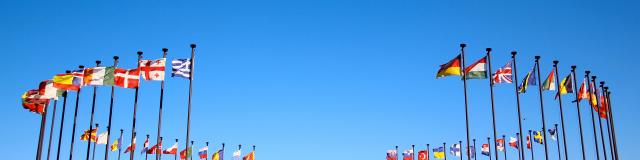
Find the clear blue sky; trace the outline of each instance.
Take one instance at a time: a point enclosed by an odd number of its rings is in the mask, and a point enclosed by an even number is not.
[[[422,150],[426,144],[454,143],[465,138],[462,84],[457,78],[434,79],[438,66],[457,55],[459,42],[468,43],[468,64],[484,55],[484,48],[493,47],[493,68],[504,65],[513,49],[519,51],[519,74],[523,76],[533,63],[533,56],[540,55],[543,78],[552,69],[551,60],[560,59],[560,75],[565,76],[573,64],[578,65],[579,76],[587,68],[611,85],[621,159],[631,159],[639,141],[636,135],[639,109],[636,102],[638,72],[633,65],[639,58],[636,47],[640,36],[640,14],[636,11],[639,2],[626,1],[604,2],[560,2],[460,1],[452,2],[355,0],[195,1],[43,2],[27,1],[0,1],[0,45],[5,61],[5,77],[0,80],[5,90],[1,93],[0,123],[4,145],[0,145],[4,159],[29,159],[34,157],[40,117],[21,108],[19,96],[26,90],[35,88],[39,82],[80,64],[91,66],[96,59],[110,65],[113,54],[121,57],[121,66],[127,68],[135,67],[136,51],[145,51],[144,58],[159,58],[163,47],[169,48],[169,59],[189,57],[189,43],[198,43],[194,88],[192,136],[198,149],[208,140],[212,149],[218,148],[221,142],[227,143],[227,159],[238,144],[257,145],[257,159],[273,160],[304,159],[308,160],[333,159],[383,159],[386,151],[398,144],[403,151],[415,143]],[[163,136],[169,139],[179,138],[183,143],[185,136],[188,80],[167,78],[166,86]],[[491,131],[489,94],[487,80],[472,80],[469,85],[471,136],[485,142]],[[140,135],[156,133],[159,86],[158,82],[141,82],[137,130]],[[517,129],[517,122],[513,84],[495,86],[498,128],[499,134],[513,135]],[[117,88],[114,111],[113,130],[125,129],[125,141],[130,136],[133,95],[133,90]],[[568,101],[574,96],[566,96],[564,102],[571,160],[580,158],[576,107]],[[541,128],[537,89],[521,95],[525,129]],[[87,88],[81,94],[77,134],[88,127],[91,102],[91,89]],[[103,126],[107,123],[109,87],[99,87],[95,120]],[[548,126],[560,122],[557,102],[552,100],[553,93],[544,93]],[[61,159],[67,158],[74,100],[70,99],[67,108]],[[594,156],[590,120],[587,107],[583,105],[583,118],[588,155]],[[76,141],[75,157],[84,158],[86,142]],[[555,142],[550,142],[551,157],[556,157]],[[542,145],[536,145],[537,157],[543,157]],[[100,146],[96,156],[102,158],[104,146]],[[516,155],[513,149],[509,149],[511,159]],[[61,117],[58,109],[56,128]]]

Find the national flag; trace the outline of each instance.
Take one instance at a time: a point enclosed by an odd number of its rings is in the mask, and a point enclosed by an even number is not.
[[[73,82],[75,84],[79,84],[80,86],[84,86],[84,70],[80,70],[81,69],[77,70],[73,70],[71,73],[73,76],[74,77]]]
[[[106,144],[107,142],[108,132],[104,132],[98,135],[96,143],[99,144]]]
[[[397,160],[398,158],[397,154],[397,150],[388,150],[386,154],[386,160]]]
[[[69,90],[78,91],[80,88],[81,84],[79,80],[73,80],[76,79],[73,74],[69,73],[66,74],[61,74],[55,75],[52,79],[53,83],[53,87],[63,90]]]
[[[434,157],[434,158],[441,159],[445,157],[445,154],[444,147],[437,147],[439,148],[435,148],[433,149]]]
[[[254,160],[255,152],[256,151],[253,151],[243,157],[243,160]]]
[[[609,110],[608,109],[608,101],[602,93],[600,93],[599,96],[599,100],[600,104],[599,108],[600,108],[599,114],[600,118],[607,119]]]
[[[22,101],[22,105],[23,107],[31,112],[34,112],[39,114],[43,114],[45,111],[50,101],[50,99],[43,99],[38,90],[30,90],[26,92],[21,96]]]
[[[589,81],[585,78],[582,83],[579,89],[578,94],[578,102],[580,102],[580,100],[585,99],[589,99],[589,95],[588,91],[586,87],[586,83]]]
[[[467,154],[470,155],[471,158],[475,158],[476,153],[475,148],[475,146],[469,146],[469,148],[467,150]]]
[[[178,148],[178,144],[177,142],[169,148],[168,148],[162,152],[164,153],[162,154],[170,154],[175,155],[177,152]]]
[[[512,83],[512,69],[511,67],[512,61],[510,61],[501,68],[498,68],[495,73],[495,74],[492,75],[492,80],[494,84],[505,83]]]
[[[427,150],[422,150],[418,152],[418,159],[416,160],[428,160],[429,158],[429,151]]]
[[[403,160],[413,160],[413,150],[405,150],[403,153]]]
[[[149,80],[164,81],[165,73],[165,65],[166,61],[165,57],[160,59],[154,60],[140,60],[139,64],[142,76],[145,80]]]
[[[569,75],[562,79],[560,83],[559,89],[559,93],[557,94],[556,95],[555,99],[556,99],[561,95],[563,95],[569,93],[573,93],[573,89],[572,74],[569,74]]]
[[[124,153],[133,152],[135,151],[136,143],[136,139],[134,136],[133,143],[131,144],[126,148]]]
[[[552,129],[548,129],[548,131],[550,135],[551,139],[557,141],[557,130],[554,128],[550,128]]]
[[[460,144],[454,144],[450,147],[450,151],[451,155],[459,157],[461,156],[461,148]]]
[[[448,76],[457,76],[461,75],[461,55],[459,55],[455,57],[455,58],[444,64],[440,65],[440,69],[438,70],[436,78],[438,78]]]
[[[121,147],[122,140],[123,139],[120,138],[116,139],[110,147],[111,149],[111,151],[115,151],[120,149]]]
[[[594,84],[595,83],[590,83],[589,82],[592,93],[590,94],[591,96],[590,101],[591,101],[590,103],[592,107],[596,112],[597,110],[597,99],[596,94],[598,91]]]
[[[544,131],[534,131],[534,142],[541,144],[543,144],[543,135],[541,134],[544,134]]]
[[[147,150],[147,154],[162,154],[162,143],[161,142],[154,145],[150,148]]]
[[[98,86],[105,85],[110,86],[114,85],[114,81],[115,67],[95,67],[93,68],[89,68],[85,69],[83,78],[84,80],[84,85],[89,85]]]
[[[209,146],[204,146],[206,147],[201,148],[198,153],[199,154],[199,158],[202,159],[203,159],[207,158],[208,154],[207,155],[208,147]]]
[[[82,135],[81,134],[80,140],[85,141],[96,142],[97,140],[97,128],[92,128],[94,129],[87,130],[86,129]]]
[[[241,152],[241,150],[236,150],[238,151],[233,152],[233,159],[236,160],[240,160]]]
[[[542,85],[542,89],[545,90],[556,90],[555,73],[553,69],[549,74],[545,80]]]
[[[496,141],[497,145],[496,143],[497,146],[496,147],[498,151],[504,151],[505,143],[504,139],[502,138],[498,139]]]
[[[223,150],[219,150],[212,155],[212,160],[223,160]]]
[[[464,77],[466,77],[468,79],[485,79],[487,78],[486,61],[486,56],[477,61],[466,68],[465,67]]]
[[[519,86],[518,91],[520,93],[525,93],[528,86],[536,86],[536,77],[535,73],[536,69],[535,70],[536,65],[534,65],[534,66],[528,73],[523,80],[522,84]]]
[[[45,81],[41,81],[38,91],[41,99],[52,99],[57,100],[59,96],[61,96],[64,91],[65,90],[60,90],[54,87],[53,85],[53,81],[51,80],[43,80]]]
[[[150,149],[148,148],[149,146],[149,138],[147,137],[144,142],[143,145],[143,147],[141,151],[141,154],[146,153],[148,153],[146,152]]]
[[[481,153],[481,154],[486,156],[490,156],[490,151],[489,144],[482,144]]]
[[[140,70],[138,69],[127,70],[119,68],[118,68],[114,70],[115,75],[115,79],[114,84],[117,86],[125,88],[138,88],[140,75]]]
[[[180,152],[180,158],[181,160],[185,160],[188,158],[186,157],[191,157],[192,151],[191,147],[188,148],[190,149],[185,149]]]
[[[517,149],[518,147],[518,139],[513,137],[510,137],[509,146],[510,146]]]
[[[176,77],[190,78],[191,74],[192,67],[190,59],[176,59],[172,60],[172,77]]]
[[[531,144],[530,136],[528,134],[526,137],[526,143],[527,149],[531,149],[532,145]]]

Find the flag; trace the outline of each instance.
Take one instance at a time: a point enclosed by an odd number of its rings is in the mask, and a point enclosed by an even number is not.
[[[464,77],[465,77],[468,79],[485,79],[487,78],[486,61],[486,56],[477,61],[466,68],[464,73],[465,73]]]
[[[495,74],[492,75],[492,80],[494,84],[505,83],[512,83],[512,70],[511,65],[512,61],[510,61],[501,68],[498,68],[495,73]]]
[[[98,135],[96,143],[99,144],[106,144],[107,142],[108,132],[104,132]]]
[[[418,159],[416,160],[428,160],[429,158],[429,151],[427,150],[422,150],[418,152]]]
[[[437,78],[448,76],[457,76],[461,75],[461,55],[458,55],[453,59],[446,63],[441,65],[436,77]]]
[[[254,160],[255,152],[256,151],[253,151],[243,157],[243,160]]]
[[[475,158],[475,154],[476,154],[475,150],[475,146],[469,146],[469,148],[467,150],[467,154],[470,155],[471,158]]]
[[[451,155],[459,157],[461,156],[461,148],[460,144],[454,144],[450,147],[450,151]]]
[[[219,150],[212,155],[212,160],[223,160],[223,150]]]
[[[117,86],[125,88],[138,88],[139,83],[140,73],[139,69],[126,70],[124,69],[118,68],[114,70],[115,76],[114,84]]]
[[[80,140],[86,141],[90,140],[92,142],[96,142],[97,138],[97,128],[92,128],[94,129],[87,130],[86,129],[82,135],[81,134]]]
[[[165,73],[165,65],[166,59],[164,58],[160,58],[162,59],[152,60],[140,60],[139,64],[142,76],[145,80],[149,80],[164,81]]]
[[[177,152],[178,147],[178,143],[176,143],[178,142],[174,143],[174,145],[169,148],[168,148],[162,152],[164,153],[162,154],[170,154],[175,155]]]
[[[445,154],[444,151],[444,147],[437,147],[439,148],[435,148],[433,149],[434,157],[435,158],[440,159],[444,158]]]
[[[158,143],[154,145],[150,148],[148,149],[146,153],[149,154],[160,154],[164,153],[162,151],[162,143],[160,143],[162,142]]]
[[[84,77],[84,70],[73,70],[71,73],[73,76],[74,77],[73,82],[74,84],[78,84],[80,86],[85,86],[83,85],[84,79],[83,81]]]
[[[93,68],[89,68],[85,69],[83,78],[84,80],[83,84],[86,85],[91,85],[96,86],[107,85],[109,86],[114,85],[114,73],[115,67],[95,67]]]
[[[38,89],[39,94],[41,99],[52,99],[57,100],[59,96],[61,96],[64,91],[65,90],[59,90],[53,86],[53,81],[49,80],[43,80],[45,81],[41,81],[41,82]]]
[[[586,83],[589,81],[585,78],[582,83],[579,89],[578,94],[578,102],[580,102],[580,100],[585,99],[589,99],[589,95],[586,87]]]
[[[126,148],[124,153],[131,152],[135,151],[136,143],[136,139],[134,136],[133,143],[131,144]]]
[[[607,119],[608,115],[608,102],[603,93],[600,93],[599,96],[599,100],[600,104],[599,108],[600,108],[599,114],[600,118]]]
[[[397,150],[388,150],[386,154],[386,160],[397,160]]]
[[[517,138],[511,137],[510,136],[509,146],[510,146],[517,149],[518,147],[518,142]]]
[[[591,102],[590,103],[593,109],[597,111],[597,101],[596,94],[598,91],[594,84],[595,83],[590,83],[589,82],[592,93],[590,94],[591,96],[591,100],[590,98]]]
[[[53,83],[53,87],[63,90],[69,90],[78,91],[80,88],[81,83],[78,82],[78,80],[73,80],[77,78],[72,75],[74,74],[68,73],[66,74],[61,74],[55,75],[52,79]]]
[[[111,151],[115,151],[120,149],[121,147],[121,138],[117,139],[116,139],[110,147],[111,149]]]
[[[146,153],[148,153],[146,152],[150,149],[148,148],[149,146],[149,140],[148,136],[145,140],[144,144],[143,142],[143,147],[141,151],[141,154]]]
[[[557,93],[555,98],[556,99],[561,95],[563,95],[569,93],[573,93],[573,89],[572,74],[569,74],[569,75],[562,79],[560,83],[558,95]]]
[[[550,128],[552,129],[548,129],[548,131],[551,137],[551,139],[557,141],[557,130],[554,128]]]
[[[504,139],[502,138],[496,140],[497,145],[496,147],[498,151],[504,151],[505,143]]]
[[[486,156],[490,156],[490,151],[489,144],[482,144],[481,153],[481,154]]]
[[[180,152],[180,158],[181,160],[185,160],[188,158],[186,157],[191,157],[192,151],[191,147],[188,148],[190,149],[185,149]]]
[[[40,92],[37,90],[30,90],[26,92],[21,96],[22,101],[22,105],[23,107],[31,112],[34,112],[39,114],[43,114],[50,101],[49,99],[43,99],[41,95],[37,94]]]
[[[199,158],[202,159],[208,158],[207,157],[208,146],[207,146],[203,147],[203,148],[199,150],[198,155],[199,153]]]
[[[545,90],[556,90],[555,73],[553,69],[549,74],[545,80],[542,85],[542,89]]]
[[[191,64],[190,59],[176,59],[172,60],[172,77],[176,77],[190,78],[191,70]]]
[[[235,160],[239,160],[241,155],[241,150],[236,150],[238,151],[233,152],[233,159]]]
[[[544,131],[534,131],[534,142],[541,144],[543,144],[543,135],[541,134],[544,134]]]
[[[403,153],[403,160],[413,160],[413,150],[405,150]]]
[[[535,66],[536,68],[535,64],[534,66],[528,73],[523,80],[522,84],[519,86],[518,91],[520,93],[525,93],[528,86],[534,86],[538,85],[536,83]]]
[[[531,142],[530,137],[528,134],[526,137],[526,143],[527,149],[531,149],[532,145],[531,147]]]

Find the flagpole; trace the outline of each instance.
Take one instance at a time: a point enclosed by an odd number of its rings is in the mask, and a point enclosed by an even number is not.
[[[179,153],[175,153],[177,154],[174,154],[174,160],[177,160],[177,157]],[[178,139],[177,138],[175,139],[176,143],[178,143]],[[178,150],[177,148],[176,150]]]
[[[606,120],[607,128],[607,134],[609,145],[611,155],[611,159],[614,160],[616,159],[615,156],[614,152],[613,143],[611,135],[611,130],[609,121],[608,110],[607,111],[606,109],[607,118],[604,120]],[[604,97],[602,104],[608,104],[608,102],[606,98],[606,90],[604,90],[604,86],[605,82],[604,81],[600,81],[600,88],[602,93],[603,99]],[[601,107],[609,109],[608,108],[608,106],[601,106]],[[600,98],[600,97],[601,96],[597,97]]]
[[[562,157],[561,156],[560,141],[558,140],[559,141],[555,141],[557,142],[558,158],[560,160],[561,160]],[[560,138],[560,136],[558,136],[558,124],[554,124],[556,135],[557,138],[556,139]],[[563,135],[565,134],[564,132]]]
[[[415,157],[413,153],[414,151],[415,145],[411,145],[412,147],[412,154],[411,152],[412,159],[415,159]]]
[[[107,132],[108,133],[107,138],[107,142],[105,148],[105,156],[104,160],[108,160],[109,151],[110,143],[110,133],[112,117],[113,109],[114,97],[115,87],[113,84],[111,87],[111,94],[110,101],[109,114]],[[117,56],[115,56],[113,57],[114,61],[114,66],[113,64],[114,70],[115,70],[117,66],[119,57]],[[122,131],[121,129],[121,133],[122,135]],[[121,142],[120,142],[118,143],[123,143]]]
[[[148,158],[148,152],[147,154],[148,150],[148,147],[146,152],[145,150],[144,152],[145,156],[145,160],[149,159]],[[147,141],[149,138],[149,134],[146,135],[147,139],[146,137]],[[144,144],[143,145],[144,147]]]
[[[163,153],[162,154],[162,149],[163,137],[160,137],[160,141],[155,145],[157,145],[155,150],[156,150],[155,152],[158,158],[157,160],[161,160],[161,156]]]
[[[514,79],[513,79],[515,88],[517,107],[518,116],[519,134],[516,135],[518,136],[519,135],[517,138],[523,139],[522,135],[522,120],[521,115],[520,98],[518,90],[518,84],[517,67],[516,56],[517,52],[515,51],[513,51],[511,52],[513,64],[513,71]],[[523,147],[519,147],[518,149],[519,153],[518,153],[520,158],[518,159],[524,160],[524,151]],[[519,141],[520,146],[523,146],[523,142],[521,141]]]
[[[118,144],[119,143],[118,145],[121,145],[122,144],[121,140],[122,142],[123,134],[123,129],[120,129],[120,136]],[[118,147],[118,160],[120,160],[121,154],[121,147]],[[116,60],[117,62],[117,57]]]
[[[41,121],[39,137],[37,149],[36,160],[40,160],[42,155],[42,152],[44,137],[46,127],[46,123],[47,111],[48,103],[47,105],[46,103],[45,108],[42,114],[40,114],[41,116]]]
[[[73,124],[72,129],[72,133],[70,147],[69,160],[73,160],[73,154],[75,138],[75,134],[77,118],[79,104],[79,100],[80,96],[81,86],[76,93],[76,98],[75,107]],[[80,70],[83,70],[85,66],[81,65],[79,67]]]
[[[89,130],[90,132],[93,128],[93,122],[95,110],[95,104],[96,100],[97,88],[96,86],[93,86],[93,92],[92,105],[90,117],[89,126]],[[89,160],[90,156],[91,146],[91,140],[88,140],[87,147],[87,149],[86,160]],[[102,61],[96,60],[96,67],[99,67],[101,62]],[[80,83],[83,83],[84,85],[84,81]],[[91,139],[91,135],[90,138],[88,139]]]
[[[209,142],[205,142],[207,149],[207,153],[208,151],[208,146]],[[205,160],[208,160],[208,152],[205,157]],[[254,147],[255,149],[255,146]]]
[[[137,107],[138,97],[139,87],[141,86],[137,85],[139,86],[135,88],[134,102],[133,111],[132,130],[131,132],[133,133],[137,132],[135,131],[136,121]],[[143,53],[142,51],[138,51],[137,53],[138,57],[138,61],[136,61],[137,67],[138,70],[140,66],[138,62],[142,59],[142,55]],[[134,160],[134,153],[135,149],[131,152],[130,153],[130,160]],[[129,144],[133,144],[134,142],[135,134],[132,134],[131,143]]]
[[[585,160],[586,160],[585,148],[584,143],[584,139],[582,126],[580,105],[579,100],[580,100],[578,92],[579,92],[577,85],[576,70],[576,66],[574,65],[572,66],[571,67],[571,71],[574,85],[573,86],[575,95],[575,99],[577,111],[578,119],[578,123],[580,131],[580,138],[582,155],[582,159]]]
[[[429,153],[431,152],[429,146],[429,144],[426,144],[427,148],[427,155],[426,155],[428,160],[429,157],[431,155]]]
[[[464,93],[465,111],[466,129],[466,138],[467,150],[469,147],[470,138],[469,127],[468,109],[467,90],[467,79],[465,73],[464,75],[465,67],[465,62],[464,49],[466,46],[466,44],[462,43],[461,45],[460,43],[461,53],[462,68],[463,74],[462,73],[463,79]],[[467,159],[471,159],[470,155],[467,155]],[[463,155],[459,156],[462,157],[462,156]]]
[[[493,138],[496,139],[497,139],[496,119],[495,109],[494,100],[493,81],[493,79],[489,76],[488,80],[489,80],[490,95],[491,103],[492,114],[493,130]],[[492,72],[491,57],[491,53],[492,49],[490,48],[486,48],[487,55],[485,56],[487,57],[488,71],[489,74],[494,73]],[[497,145],[498,144],[494,143],[494,148],[497,152]],[[495,155],[495,159],[498,160],[498,154],[496,151]],[[491,147],[491,143],[487,143],[490,145],[489,148]],[[491,157],[490,154],[489,157]]]
[[[191,104],[192,94],[192,85],[194,69],[193,66],[194,66],[194,62],[195,50],[196,44],[192,44],[190,45],[191,49],[191,57],[189,67],[190,67],[189,78],[189,86],[188,105],[187,122],[186,141],[186,146],[187,150],[189,147],[189,143],[188,145],[190,133],[190,124],[191,112],[191,108],[192,102]]]
[[[222,155],[220,155],[222,159],[224,155],[225,145],[225,143],[222,143],[222,150],[221,148]]]
[[[506,135],[503,134],[502,136],[503,140],[502,146],[503,146],[504,155],[504,159],[506,160],[508,159],[507,156],[507,149],[508,149],[505,143],[506,143]],[[498,152],[497,148],[496,147],[496,152]]]
[[[611,101],[610,95],[611,93],[608,88],[610,87],[605,87],[605,90],[607,90],[606,95],[608,107],[608,112],[611,126],[611,130],[613,141],[614,151],[616,159],[617,160],[619,159],[618,155],[617,140],[615,130],[614,120],[613,117]]]
[[[532,134],[532,130],[528,130],[529,134],[527,141],[528,143],[526,147],[530,149],[531,156],[531,160],[534,160],[534,152],[533,145],[531,141],[533,141],[530,139],[533,139]]]
[[[447,158],[446,154],[447,156],[446,151],[446,143],[443,143],[443,147],[444,153],[443,151],[444,155],[444,160],[447,160]]]
[[[188,155],[190,159],[191,160],[193,160],[193,148],[188,148],[187,153],[191,152],[192,153]],[[191,147],[193,147],[193,145],[194,141],[191,141]]]
[[[460,146],[459,151],[461,155],[460,156],[460,160],[463,160],[462,151],[462,141],[459,141],[459,148]],[[469,155],[468,159],[470,160],[470,155],[468,154],[466,155]]]
[[[57,100],[58,99],[54,100],[53,113],[51,121],[50,134],[48,142],[47,157],[46,159],[49,160],[50,156],[51,148],[51,146],[53,135],[55,121],[57,106]]]
[[[97,143],[97,139],[99,135],[97,135],[98,133],[98,129],[99,125],[97,122],[95,125],[96,127],[96,141],[92,144],[94,144],[92,156],[92,160],[95,160],[95,152]],[[89,139],[88,143],[90,144],[91,142]],[[91,140],[91,135],[90,138]]]
[[[592,125],[594,138],[595,148],[597,157],[597,160],[600,160],[599,147],[598,148],[597,135],[595,121],[593,109],[588,109],[591,111],[591,115]],[[589,95],[587,96],[589,97],[588,100],[589,100],[588,104],[591,108],[592,106],[592,97],[591,84],[589,80],[589,77],[590,71],[585,71],[585,81],[587,90]]]
[[[522,145],[522,141],[521,134],[517,133],[516,134],[516,138],[520,144],[521,145],[517,147],[519,148],[517,148],[519,152],[522,151],[524,151],[524,146]],[[518,155],[518,159],[521,160],[523,160],[524,155],[519,153]],[[518,145],[517,143],[516,145]]]
[[[158,114],[158,118],[157,137],[160,139],[157,139],[157,142],[160,142],[161,133],[162,115],[163,103],[164,85],[164,79],[159,83],[161,83],[160,96],[159,110]],[[163,57],[165,60],[166,63],[166,57],[168,49],[166,48],[162,48],[163,53]],[[161,158],[161,154],[156,154],[156,160],[160,160]]]
[[[395,146],[396,154],[396,159],[398,159],[399,155],[397,154],[398,152],[398,146]]]
[[[243,145],[239,144],[238,146],[238,150],[241,150],[241,146]],[[241,154],[240,157],[242,156]]]
[[[592,82],[594,85],[594,91],[592,91],[596,96],[596,104],[595,104],[598,114],[596,118],[598,119],[598,123],[600,132],[600,136],[602,147],[603,154],[604,160],[606,160],[608,159],[606,146],[604,139],[604,135],[605,136],[603,133],[602,121],[600,117],[601,110],[600,109],[599,94],[598,96],[596,85],[596,76],[591,76],[592,80]]]
[[[543,100],[542,91],[542,86],[540,74],[540,67],[539,62],[540,56],[535,56],[535,60],[537,72],[537,78],[538,82],[540,106],[541,112],[542,128],[543,132],[542,134],[544,146],[545,160],[549,159],[548,152],[548,148],[546,136],[546,126],[545,117]]]
[[[488,143],[486,144],[491,145],[491,138],[489,137],[487,137],[487,141]],[[490,145],[488,149],[489,149],[489,155],[490,153],[491,155],[491,151],[490,147],[491,149]],[[488,156],[489,158],[489,160],[493,160],[492,159],[490,155]],[[495,152],[497,153],[497,148]]]
[[[560,93],[560,86],[559,86],[561,82],[559,80],[559,74],[557,65],[559,62],[558,60],[554,60],[553,63],[555,64],[553,64],[555,72],[556,88],[558,91],[558,99],[560,114],[562,127],[564,151],[565,156],[565,160],[568,160],[568,153],[566,139],[566,134],[564,119],[562,100]],[[556,133],[558,133],[557,126],[556,128]],[[560,155],[560,151],[558,151],[559,157]],[[560,138],[559,136],[556,137]],[[560,143],[559,140],[558,143]]]
[[[473,155],[474,155],[473,158],[475,160],[477,160],[477,155],[475,153],[476,145],[475,141],[477,140],[473,139],[473,148],[474,148],[473,152],[474,150]],[[470,148],[467,148],[468,155],[469,154],[471,154],[471,152]]]
[[[60,154],[60,150],[61,146],[62,136],[64,124],[65,112],[66,108],[67,96],[67,91],[64,91],[62,94],[63,99],[63,103],[61,117],[62,115],[61,119],[59,133],[57,148],[56,153],[56,160],[59,160]],[[69,72],[71,71],[66,70]]]

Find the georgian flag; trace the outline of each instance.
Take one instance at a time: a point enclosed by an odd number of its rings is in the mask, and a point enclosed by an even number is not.
[[[190,59],[176,59],[172,60],[172,77],[176,77],[190,78],[191,76],[191,72],[192,68],[191,61]]]
[[[114,70],[115,74],[115,85],[120,87],[127,88],[138,88],[139,83],[140,71],[139,69],[126,70],[124,69],[118,68]]]
[[[163,81],[165,76],[165,65],[166,61],[165,57],[160,59],[154,60],[140,60],[139,63],[142,76],[145,80],[150,80]]]

